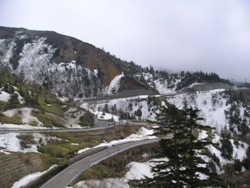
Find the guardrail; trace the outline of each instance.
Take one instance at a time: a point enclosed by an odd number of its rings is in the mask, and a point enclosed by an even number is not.
[[[86,151],[80,154],[79,154],[76,156],[68,160],[67,165],[69,166],[78,161],[93,154],[104,150],[108,148],[108,146],[100,146],[102,147],[93,148]]]

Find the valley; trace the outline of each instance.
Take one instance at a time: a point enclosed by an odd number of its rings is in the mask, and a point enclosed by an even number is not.
[[[106,187],[108,182],[113,185],[123,182],[124,187],[137,186],[144,174],[136,166],[144,166],[146,170],[151,168],[147,165],[158,159],[167,162],[169,158],[160,158],[155,150],[160,145],[150,143],[144,140],[156,138],[162,141],[170,141],[176,138],[168,120],[176,116],[174,112],[170,118],[165,114],[172,104],[187,118],[185,110],[198,109],[198,122],[206,129],[199,128],[184,134],[180,143],[187,142],[184,138],[189,134],[190,138],[197,141],[208,140],[209,144],[205,147],[196,151],[196,155],[201,158],[211,171],[221,178],[224,186],[235,187],[250,186],[245,174],[249,174],[250,164],[250,90],[247,84],[239,87],[227,80],[219,77],[216,73],[192,72],[186,72],[174,73],[161,70],[156,70],[152,67],[142,67],[134,63],[119,59],[110,53],[74,38],[53,32],[34,31],[25,29],[0,27],[0,165],[2,170],[0,174],[0,187],[40,186],[64,169],[71,168],[71,172],[77,171],[75,167],[83,160],[85,166],[78,169],[78,173],[73,176],[63,187],[67,186],[73,177],[78,177],[70,186],[75,188],[82,187],[86,184],[93,185],[99,183]],[[84,157],[69,166],[67,162],[96,147],[108,147],[103,150]],[[137,171],[138,177],[131,178],[132,169]],[[200,173],[198,177],[202,180],[209,178],[204,174]],[[152,171],[148,170],[145,175],[153,177]],[[102,156],[93,162],[92,156]],[[143,143],[143,146],[137,147],[136,143]],[[187,123],[184,121],[175,126]],[[121,147],[126,144],[126,149]],[[100,175],[97,170],[102,170]],[[243,178],[242,183],[238,179]]]

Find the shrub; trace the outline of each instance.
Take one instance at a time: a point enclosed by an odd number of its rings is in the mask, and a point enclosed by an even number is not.
[[[49,145],[46,145],[39,147],[38,151],[44,153],[48,154],[53,157],[56,157],[63,158],[68,155],[69,151],[68,149],[63,147],[59,145],[51,144],[47,144]]]
[[[234,165],[234,169],[239,172],[241,172],[242,168],[241,161],[239,160],[235,160]]]
[[[224,158],[231,160],[232,158],[233,151],[233,147],[229,139],[224,139],[222,140],[221,141],[222,145],[221,149],[221,153]]]
[[[112,178],[116,177],[116,173],[111,169],[103,165],[97,165],[93,167],[89,169],[88,169],[82,174],[80,178],[84,180],[89,179],[97,179]]]
[[[22,124],[22,120],[21,116],[17,113],[11,117],[7,117],[9,116],[2,115],[1,120],[2,123],[11,124]]]

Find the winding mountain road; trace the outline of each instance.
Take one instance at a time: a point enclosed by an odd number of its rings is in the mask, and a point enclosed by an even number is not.
[[[24,133],[44,133],[49,132],[47,133],[54,132],[73,132],[90,131],[99,130],[111,128],[115,126],[128,126],[126,125],[133,126],[146,126],[150,125],[146,122],[130,122],[130,120],[127,124],[127,122],[120,122],[115,125],[104,125],[96,127],[86,128],[51,128],[53,129],[45,128],[35,128],[31,129],[21,128],[14,128],[0,127],[0,134],[6,134],[11,132]],[[151,124],[151,127],[155,125],[158,125],[156,124]]]
[[[113,125],[109,126],[96,127],[90,128],[70,128],[48,129],[41,129],[37,128],[31,129],[13,128],[0,128],[0,134],[3,134],[11,132],[26,133],[38,133],[55,132],[74,132],[87,131],[100,130],[110,128],[115,126]]]
[[[137,141],[129,142],[117,145],[115,145],[104,150],[93,154],[76,162],[69,166],[51,179],[42,186],[41,188],[63,188],[65,187],[78,178],[81,173],[92,166],[97,164],[103,160],[104,160],[123,151],[128,150],[135,147],[147,144],[152,143],[158,142],[160,140],[157,138],[153,139],[150,139]]]

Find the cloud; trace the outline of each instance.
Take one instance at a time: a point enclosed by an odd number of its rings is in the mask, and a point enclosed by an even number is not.
[[[20,27],[26,27],[30,29],[49,30],[54,30],[61,33],[75,37],[99,47],[104,47],[106,51],[128,61],[132,60],[136,63],[144,66],[153,65],[157,67],[172,70],[180,70],[216,72],[226,78],[231,78],[242,80],[246,78],[250,81],[250,76],[248,73],[250,69],[250,5],[249,0],[188,0],[159,0],[155,1],[147,0],[109,0],[105,1],[97,0],[76,0],[72,1],[68,0],[53,1],[49,0],[25,0],[21,1],[7,0],[0,1],[0,18],[7,18],[0,21],[0,25]]]

